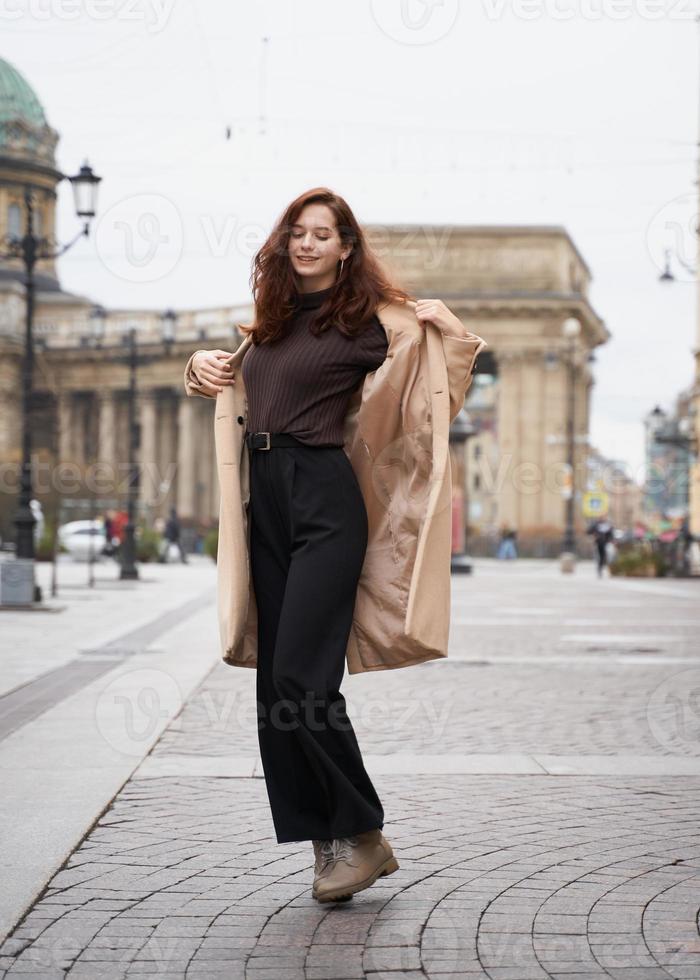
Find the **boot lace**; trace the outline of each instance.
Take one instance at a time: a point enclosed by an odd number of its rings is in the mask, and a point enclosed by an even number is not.
[[[339,859],[345,859],[350,860],[352,857],[352,848],[358,844],[357,837],[353,836],[335,839],[318,841],[321,867],[318,871],[322,872],[330,862],[334,862]]]
[[[333,852],[335,860],[341,859],[352,860],[352,850],[358,843],[357,837],[352,836],[336,839],[331,842],[333,847]]]

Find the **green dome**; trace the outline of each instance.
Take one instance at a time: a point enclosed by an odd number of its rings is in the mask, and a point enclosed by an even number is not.
[[[14,120],[21,119],[33,127],[43,127],[47,124],[43,109],[34,91],[21,74],[4,59],[0,58],[0,124],[10,122]]]

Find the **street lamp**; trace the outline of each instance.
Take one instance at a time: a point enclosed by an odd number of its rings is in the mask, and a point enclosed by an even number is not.
[[[92,336],[94,344],[97,348],[101,347],[103,341],[105,336],[106,328],[106,309],[100,305],[95,305],[89,314],[92,325]]]
[[[659,277],[659,281],[663,283],[666,282],[674,282],[676,278],[671,267],[671,250],[666,248],[664,252],[665,258],[664,268]]]
[[[85,220],[85,235],[90,220],[95,217],[98,186],[102,178],[95,176],[86,159],[77,175],[68,178],[72,186],[74,195],[74,203],[77,216]]]
[[[73,188],[77,216],[83,220],[83,228],[73,239],[55,249],[50,239],[35,234],[33,190],[30,184],[24,187],[25,233],[20,238],[8,234],[3,237],[0,258],[7,260],[21,259],[24,265],[25,281],[25,331],[22,376],[22,458],[18,506],[15,520],[16,534],[16,558],[30,563],[26,581],[30,587],[23,590],[25,594],[21,604],[27,605],[40,596],[34,584],[34,518],[30,504],[32,496],[31,449],[31,429],[33,401],[32,391],[34,362],[33,325],[35,298],[34,268],[37,262],[44,259],[53,259],[62,255],[76,243],[80,237],[89,235],[90,222],[96,212],[97,191],[101,178],[96,176],[86,160],[78,174],[68,178]]]
[[[176,338],[177,315],[175,311],[168,307],[161,315],[161,326],[162,338],[166,348],[166,352],[169,352],[172,345]]]
[[[567,373],[567,464],[568,478],[566,502],[565,528],[562,553],[560,558],[561,572],[573,572],[575,567],[576,549],[574,528],[575,482],[575,397],[576,365],[575,358],[576,340],[581,330],[581,322],[575,317],[568,317],[562,325],[562,334],[568,342],[568,355],[566,359]]]

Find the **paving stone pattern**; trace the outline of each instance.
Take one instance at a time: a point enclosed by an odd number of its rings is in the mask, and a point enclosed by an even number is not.
[[[401,868],[345,903],[321,905],[311,898],[313,855],[310,842],[276,844],[263,779],[201,776],[182,774],[130,780],[0,949],[0,977],[43,980],[143,977],[315,980],[430,978],[434,980],[599,980],[700,980],[700,776],[648,775],[383,775],[378,783],[386,814],[385,828]],[[449,661],[347,678],[343,685],[362,749],[375,754],[455,752],[699,756],[700,742],[693,706],[698,687],[697,590],[669,581],[641,591],[616,582],[566,579],[521,563],[506,569],[485,565],[482,575],[455,585],[454,618],[485,617],[496,624],[457,628]],[[252,672],[218,665],[155,747],[154,756],[253,755],[257,749]],[[650,663],[640,653],[640,632],[649,636]],[[553,651],[567,662],[550,662]]]
[[[366,675],[346,676],[342,686],[350,719],[363,749],[376,755],[403,752],[432,755],[442,753],[516,753],[669,755],[675,752],[700,757],[700,739],[684,740],[673,730],[675,706],[671,699],[657,706],[666,720],[667,738],[661,743],[648,723],[649,698],[669,674],[667,665],[626,667],[622,684],[621,668],[607,665],[569,664],[520,666],[448,660]],[[159,747],[159,754],[210,756],[253,755],[258,752],[254,678],[250,670],[222,664],[213,671],[163,737]]]
[[[275,844],[262,780],[187,778],[145,780],[128,785],[2,949],[3,977],[47,978],[196,977],[296,978],[413,977],[524,980],[531,978],[697,978],[700,974],[697,914],[700,897],[699,780],[462,776],[449,779],[396,776],[383,780],[390,834],[401,869],[347,903],[321,906],[310,897],[312,851],[309,843]]]

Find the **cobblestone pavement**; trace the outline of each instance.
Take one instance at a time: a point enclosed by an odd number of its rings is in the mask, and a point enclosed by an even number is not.
[[[263,779],[197,775],[202,758],[218,762],[256,753],[254,672],[218,664],[158,742],[148,762],[176,766],[172,776],[138,769],[0,950],[0,976],[24,978],[221,977],[281,980],[288,978],[487,978],[506,980],[617,978],[623,980],[700,979],[700,764],[700,669],[697,640],[699,582],[597,580],[583,563],[573,580],[544,563],[478,563],[473,577],[454,578],[452,645],[447,661],[345,678],[343,690],[363,751],[390,764],[376,781],[386,812],[385,829],[401,868],[345,903],[319,905],[310,896],[313,857],[310,842],[276,844]],[[415,759],[479,752],[497,761],[512,753],[548,753],[554,756],[606,757],[612,769],[608,775],[552,775],[548,773],[417,774],[389,767],[399,752]],[[634,759],[659,761],[653,773],[634,768]],[[674,774],[680,764],[691,764],[686,775]]]

